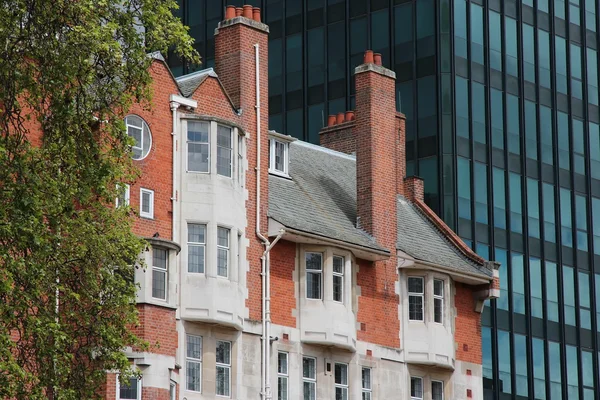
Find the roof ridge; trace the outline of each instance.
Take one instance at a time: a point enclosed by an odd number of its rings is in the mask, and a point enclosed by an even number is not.
[[[422,201],[419,199],[415,199],[412,203],[428,220],[432,222],[435,227],[442,233],[443,237],[456,247],[461,254],[471,261],[483,267],[485,263],[485,259],[476,253],[462,241],[452,229],[432,210]]]
[[[351,155],[328,148],[323,146],[317,145],[307,142],[301,140],[297,140],[291,143],[301,145],[305,147],[312,148],[312,149],[336,156],[342,158],[354,161],[356,161],[356,157]]]
[[[176,78],[176,82],[181,82],[204,75],[208,75],[212,76],[217,77],[217,76],[212,67],[210,67],[202,70],[196,71]]]

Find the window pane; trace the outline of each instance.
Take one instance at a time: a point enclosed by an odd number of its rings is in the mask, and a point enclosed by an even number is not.
[[[322,254],[318,253],[306,253],[306,269],[315,270],[321,270],[322,268]]]
[[[371,369],[369,368],[362,368],[362,388],[367,389],[371,389]]]
[[[443,398],[443,383],[439,381],[432,381],[432,400],[442,400]]]
[[[229,396],[230,368],[226,367],[216,366],[216,394],[223,396]]]
[[[518,395],[527,397],[528,395],[527,361],[527,357],[526,336],[515,334],[514,337],[514,356],[515,362],[516,384],[516,394]]]
[[[348,384],[347,375],[348,374],[347,365],[344,364],[340,364],[336,363],[335,366],[334,376],[336,385],[337,384],[346,385]]]
[[[423,278],[417,277],[409,277],[408,280],[408,289],[410,293],[423,293]]]
[[[138,399],[138,382],[137,378],[132,378],[126,383],[120,385],[119,395],[119,399],[125,400],[126,399]]]
[[[229,342],[217,341],[216,356],[216,363],[230,364],[231,360],[230,349],[231,351],[231,345]]]
[[[343,285],[343,278],[340,276],[333,276],[333,300],[336,301],[342,301]]]
[[[415,377],[411,378],[411,396],[412,398],[421,399],[423,398],[423,383],[421,378],[420,378]]]
[[[154,269],[152,272],[152,297],[160,299],[166,299],[166,272],[164,271]]]
[[[316,360],[312,358],[303,357],[303,376],[304,378],[315,379],[316,377]]]
[[[312,299],[321,299],[321,273],[315,273],[307,272],[306,277],[307,294],[307,298]]]

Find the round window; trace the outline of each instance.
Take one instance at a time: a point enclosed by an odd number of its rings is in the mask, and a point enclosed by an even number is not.
[[[133,157],[134,160],[140,160],[144,158],[148,155],[151,145],[152,139],[149,127],[143,119],[135,115],[130,115],[125,118],[125,122],[128,136],[132,137],[135,142],[132,147]]]

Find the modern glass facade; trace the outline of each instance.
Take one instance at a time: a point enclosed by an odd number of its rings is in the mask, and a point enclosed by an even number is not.
[[[326,115],[354,108],[353,70],[367,47],[383,54],[383,64],[397,73],[397,108],[407,116],[407,172],[425,178],[426,202],[482,256],[501,262],[501,299],[489,303],[483,314],[483,350],[485,399],[600,399],[600,185],[600,118],[598,84],[599,5],[597,0],[257,0],[245,2],[264,9],[263,18],[270,27],[269,62],[270,128],[316,143]],[[180,15],[190,27],[206,66],[212,66],[214,55],[213,32],[227,4],[242,5],[242,0],[180,0]],[[171,64],[176,75],[190,70],[174,59]]]

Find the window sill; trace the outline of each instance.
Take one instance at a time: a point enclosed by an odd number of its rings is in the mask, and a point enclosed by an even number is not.
[[[143,215],[140,214],[139,217],[143,219],[150,220],[155,220],[155,218],[153,216]]]
[[[291,180],[291,177],[286,173],[280,171],[269,169],[269,174],[272,175],[277,176],[282,178]]]

